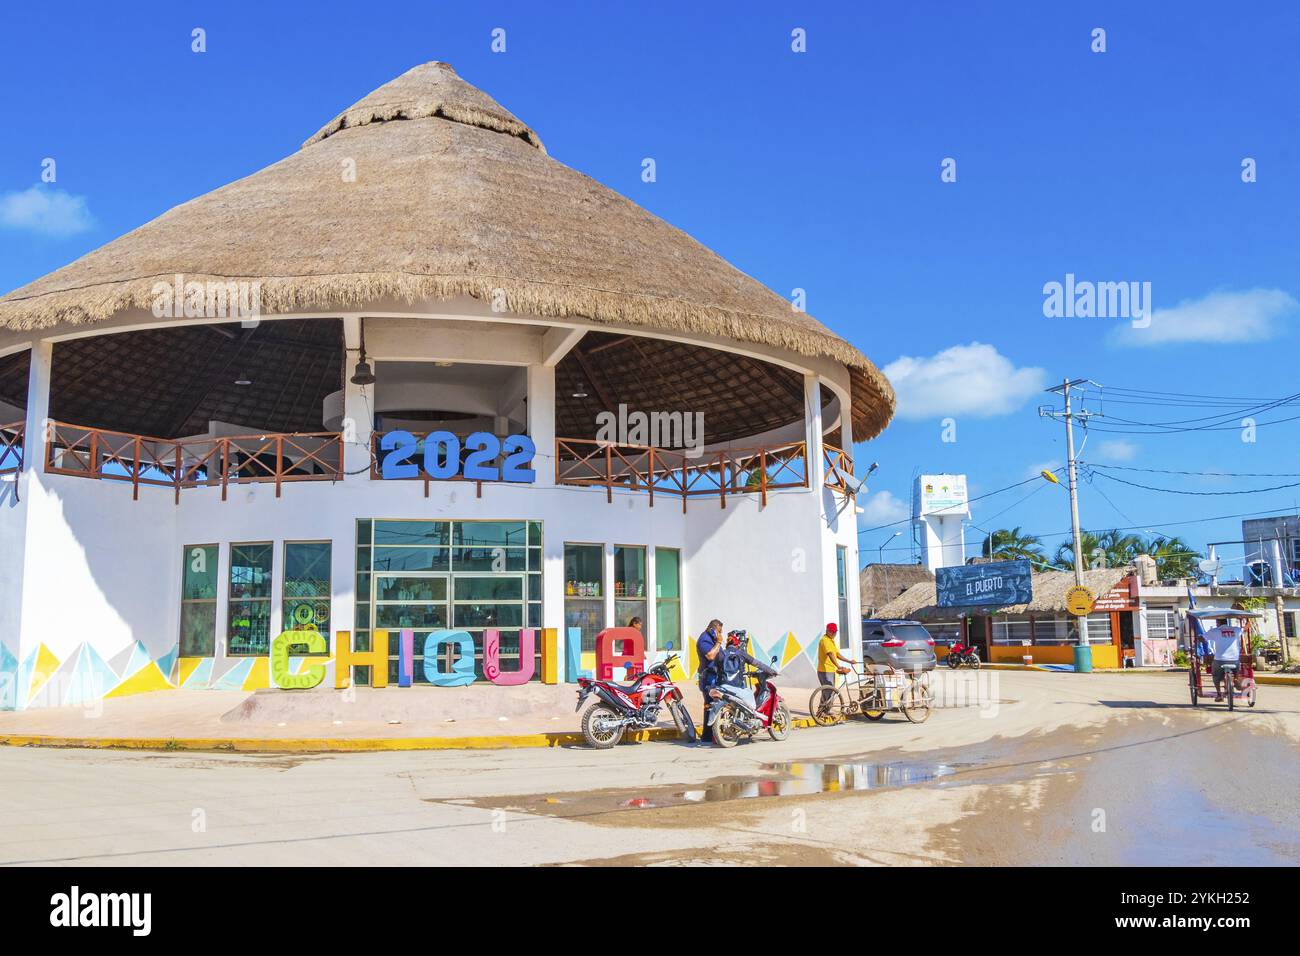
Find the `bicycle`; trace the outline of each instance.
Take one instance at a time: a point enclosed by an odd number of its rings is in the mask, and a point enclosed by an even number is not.
[[[821,726],[829,726],[859,714],[871,721],[880,721],[889,710],[900,710],[910,722],[921,723],[928,719],[935,700],[928,673],[901,672],[889,665],[865,665],[862,674],[853,669],[854,680],[846,679],[844,686],[824,686],[814,690],[809,702],[809,712],[814,722]]]

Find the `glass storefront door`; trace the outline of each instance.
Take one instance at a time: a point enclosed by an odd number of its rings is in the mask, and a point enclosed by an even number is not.
[[[519,669],[520,629],[541,627],[541,528],[538,522],[486,522],[374,520],[358,522],[357,646],[366,646],[376,628],[389,631],[389,681],[397,681],[402,628],[414,631],[413,682],[425,683],[423,650],[430,632],[445,629],[468,631],[475,643],[475,673],[482,679],[483,631],[494,628],[500,632],[501,669],[511,671]],[[443,644],[439,651],[438,670],[450,671],[459,654],[456,644]],[[540,679],[540,640],[534,647],[534,679]]]

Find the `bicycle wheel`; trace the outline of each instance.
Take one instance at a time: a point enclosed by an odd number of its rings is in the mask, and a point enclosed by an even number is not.
[[[809,713],[815,723],[821,726],[829,726],[839,721],[842,717],[846,706],[843,692],[838,688],[823,686],[813,691],[809,703]]]
[[[930,715],[930,702],[922,688],[913,682],[901,692],[899,700],[900,709],[911,723],[921,723],[927,720]]]

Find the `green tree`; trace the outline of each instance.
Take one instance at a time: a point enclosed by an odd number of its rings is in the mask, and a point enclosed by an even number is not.
[[[984,557],[999,560],[1012,560],[1027,559],[1044,564],[1046,556],[1042,549],[1040,539],[1036,536],[1023,533],[1019,527],[1009,529],[998,529],[985,537],[982,548]]]
[[[1200,574],[1198,563],[1203,556],[1201,552],[1195,550],[1186,542],[1178,536],[1168,537],[1157,535],[1144,542],[1145,552],[1156,560],[1159,575],[1162,579],[1181,578],[1196,578]]]

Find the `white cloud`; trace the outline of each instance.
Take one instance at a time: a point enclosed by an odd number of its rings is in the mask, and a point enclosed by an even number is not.
[[[1103,460],[1117,462],[1125,462],[1135,460],[1140,449],[1135,443],[1122,440],[1109,440],[1098,443],[1097,455]]]
[[[12,191],[0,195],[0,227],[30,231],[44,236],[65,237],[89,230],[94,224],[84,197],[72,195],[62,190],[35,185],[24,191]]]
[[[922,419],[948,415],[984,418],[1010,413],[1022,406],[1027,399],[1045,387],[1046,375],[1044,369],[1033,367],[1017,368],[993,346],[972,341],[969,345],[954,346],[929,357],[902,356],[882,369],[894,387],[898,397],[898,416],[905,419]]]
[[[869,493],[857,502],[864,511],[859,517],[859,522],[869,527],[888,524],[908,518],[911,513],[910,505],[896,497],[886,489],[877,492]]]
[[[1233,292],[1227,291],[1213,292],[1198,299],[1183,300],[1171,308],[1153,310],[1149,327],[1139,329],[1126,324],[1112,331],[1111,340],[1117,344],[1133,347],[1149,347],[1172,343],[1243,343],[1264,341],[1274,338],[1281,333],[1284,319],[1294,316],[1300,305],[1292,296],[1282,289],[1257,289]]]

